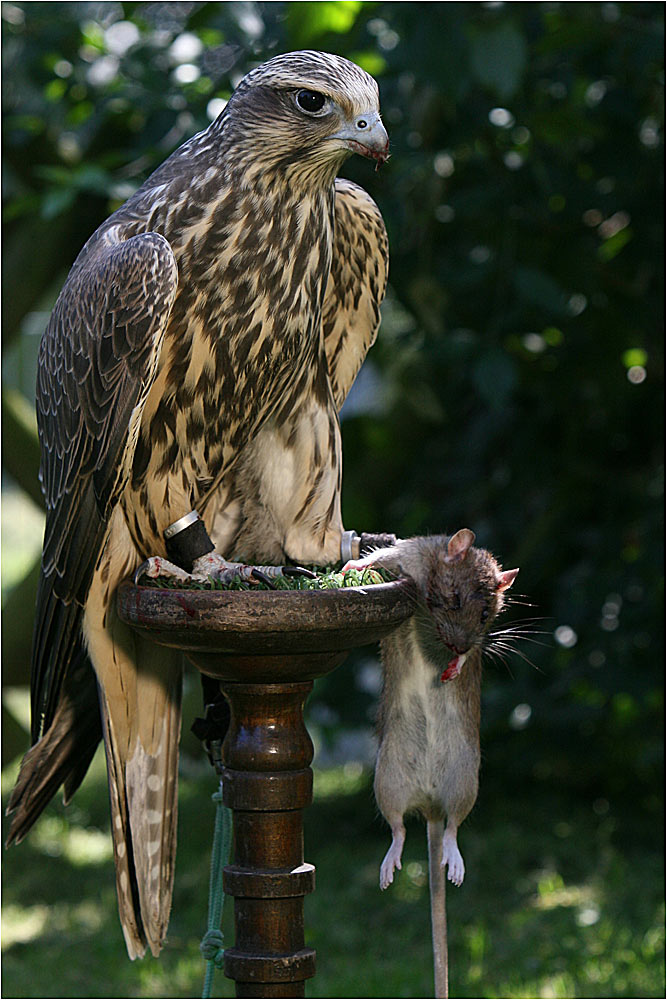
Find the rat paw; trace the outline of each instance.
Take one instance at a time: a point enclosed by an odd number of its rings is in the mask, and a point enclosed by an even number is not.
[[[373,556],[372,555],[357,559],[348,560],[342,568],[341,572],[345,573],[350,570],[357,570],[361,571],[373,565]]]
[[[380,888],[384,890],[393,883],[394,873],[395,869],[401,870],[401,864],[402,844],[400,849],[393,842],[381,864],[380,873]]]
[[[465,868],[464,863],[456,842],[456,838],[449,835],[445,834],[443,841],[443,853],[441,863],[442,867],[447,867],[447,877],[454,885],[459,886],[462,884],[465,873]]]
[[[380,888],[384,890],[393,883],[394,874],[395,868],[401,869],[400,861],[395,864],[385,858],[380,869]]]

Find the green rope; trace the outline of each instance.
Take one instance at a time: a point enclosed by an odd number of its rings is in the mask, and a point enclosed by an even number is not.
[[[216,812],[210,874],[208,918],[208,929],[200,944],[200,950],[206,962],[206,971],[202,996],[203,1000],[210,998],[215,968],[222,969],[224,962],[223,934],[220,928],[224,903],[223,878],[223,869],[229,858],[231,839],[232,817],[231,810],[223,804],[221,780],[219,791],[211,796],[216,805]]]

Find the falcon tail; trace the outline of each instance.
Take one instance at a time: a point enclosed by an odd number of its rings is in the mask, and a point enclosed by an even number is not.
[[[162,648],[136,635],[118,619],[112,603],[104,617],[94,611],[99,592],[94,581],[86,614],[92,607],[91,622],[105,621],[103,626],[84,626],[90,654],[98,677],[106,753],[119,915],[130,959],[143,956],[147,946],[157,957],[164,941],[170,914],[176,851],[178,763],[181,713],[182,657],[178,651]]]
[[[7,810],[12,818],[6,846],[21,842],[62,784],[66,805],[84,778],[101,737],[105,738],[119,915],[130,959],[143,956],[147,946],[157,957],[164,941],[170,914],[176,850],[178,753],[181,714],[182,660],[178,652],[157,647],[132,635],[110,610],[106,627],[87,638],[105,694],[101,693],[88,656],[80,639],[62,682],[53,719],[43,735],[25,755]]]
[[[180,731],[181,668],[179,659],[175,670],[166,668],[165,660],[169,660],[168,652],[162,650],[161,678],[143,670],[144,659],[136,679],[136,694],[138,702],[155,707],[152,741],[143,739],[133,726],[126,728],[126,719],[117,717],[108,700],[102,698],[119,914],[129,956],[133,959],[144,955],[147,944],[156,957],[160,952],[167,930],[171,906],[176,851],[178,754]]]

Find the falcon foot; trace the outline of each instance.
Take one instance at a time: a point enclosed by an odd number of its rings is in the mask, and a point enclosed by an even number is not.
[[[167,577],[188,582],[204,582],[212,578],[227,584],[238,578],[250,584],[261,582],[270,587],[275,588],[273,581],[277,578],[287,576],[305,576],[313,578],[316,574],[300,566],[255,566],[242,563],[230,562],[217,553],[212,552],[199,557],[194,561],[191,574],[163,557],[151,557],[138,567],[134,576],[134,582],[138,585],[144,577],[154,579],[158,577]]]

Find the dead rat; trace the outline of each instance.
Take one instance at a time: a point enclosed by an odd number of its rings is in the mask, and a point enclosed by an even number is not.
[[[376,764],[374,790],[379,809],[391,827],[392,842],[380,868],[380,885],[383,890],[392,883],[395,869],[400,868],[405,835],[404,815],[419,811],[427,821],[432,926],[436,997],[448,997],[447,953],[444,869],[455,886],[462,885],[465,869],[457,841],[457,829],[473,807],[478,793],[481,659],[485,638],[504,601],[504,592],[515,580],[519,569],[503,571],[489,551],[472,547],[476,536],[467,528],[452,535],[410,538],[346,565],[357,567],[373,565],[412,579],[418,592],[415,614],[381,642],[384,679],[378,722],[379,746]]]

